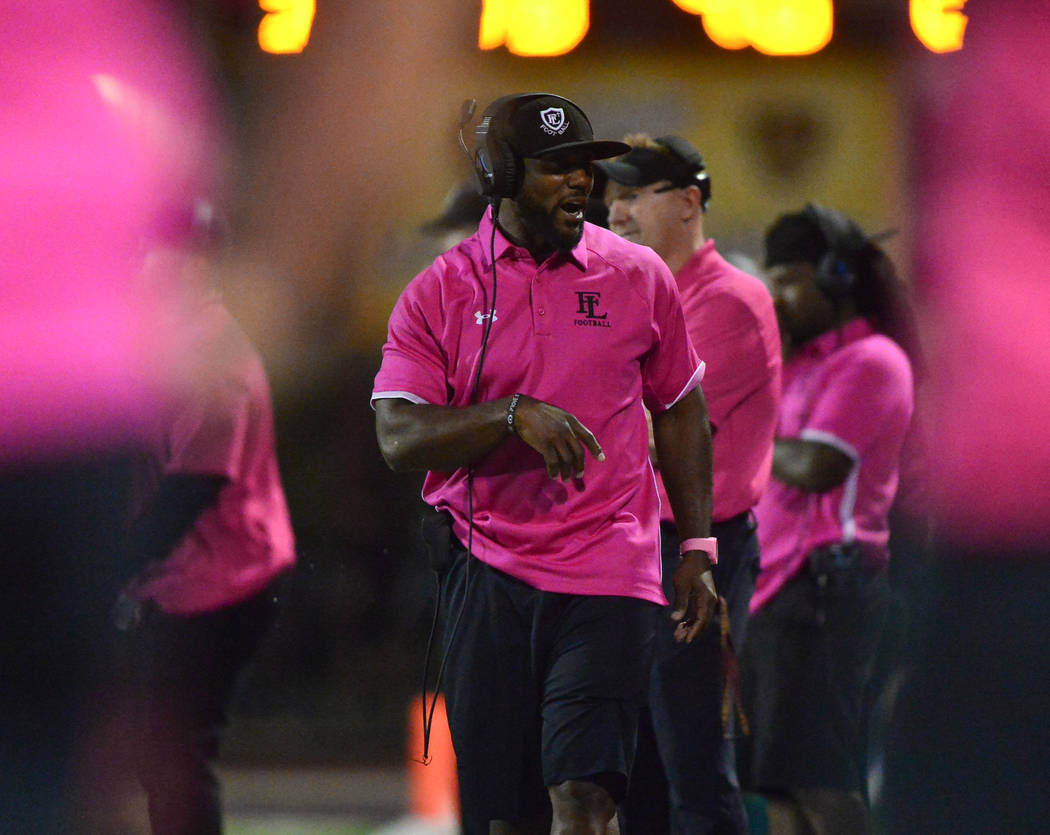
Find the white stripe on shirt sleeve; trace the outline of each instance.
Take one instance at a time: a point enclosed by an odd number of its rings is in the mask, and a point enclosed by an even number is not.
[[[805,429],[800,432],[799,437],[804,440],[820,442],[833,447],[846,455],[856,464],[861,460],[857,449],[847,442],[830,433],[821,430],[811,429]]]
[[[671,408],[687,394],[699,385],[704,375],[706,369],[706,365],[704,361],[700,361],[699,365],[687,383],[675,398],[669,403],[664,406],[665,410]]]
[[[384,391],[380,392],[373,392],[370,403],[374,411],[375,405],[375,401],[383,399],[403,399],[415,404],[428,405],[433,405],[424,399],[410,392],[400,391]]]
[[[827,444],[848,456],[853,463],[849,474],[843,485],[843,493],[839,508],[839,520],[842,530],[842,541],[847,544],[852,543],[856,535],[856,522],[854,514],[858,489],[860,466],[860,456],[855,447],[830,433],[813,429],[805,429],[799,435],[800,439]]]

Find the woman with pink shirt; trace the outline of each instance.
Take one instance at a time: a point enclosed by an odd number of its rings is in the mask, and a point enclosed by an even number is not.
[[[860,756],[863,697],[888,604],[888,514],[897,489],[900,455],[913,412],[912,364],[905,349],[912,346],[911,318],[899,280],[886,254],[843,213],[812,203],[800,211],[781,216],[765,234],[765,259],[785,347],[782,393],[770,484],[755,510],[761,547],[761,569],[751,604],[752,613],[742,663],[744,698],[753,731],[747,747],[750,786],[765,795],[771,823],[778,827],[798,814],[819,832],[859,834],[868,831]]]

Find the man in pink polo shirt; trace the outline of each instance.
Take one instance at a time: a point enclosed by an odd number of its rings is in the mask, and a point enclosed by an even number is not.
[[[673,622],[662,626],[688,642],[703,628],[717,605],[710,560],[710,440],[704,399],[698,386],[704,367],[691,346],[673,277],[656,255],[583,220],[594,160],[627,151],[623,143],[595,141],[587,116],[570,101],[548,94],[519,94],[494,101],[478,125],[477,174],[492,202],[477,231],[409,283],[393,312],[373,395],[380,448],[393,470],[427,470],[424,500],[448,515],[453,541],[442,576],[445,601],[448,709],[458,769],[465,832],[604,832],[624,794],[633,757],[638,709],[644,699],[652,641],[664,600],[659,555],[659,498],[649,458],[645,406],[651,411],[669,493],[686,550],[676,574]]]
[[[622,158],[597,164],[608,178],[605,195],[611,230],[627,239],[653,248],[674,273],[692,342],[708,364],[703,383],[713,431],[713,533],[720,547],[714,577],[720,594],[726,601],[733,640],[742,643],[760,555],[751,511],[769,480],[780,386],[781,344],[771,296],[762,282],[728,264],[705,237],[703,221],[712,190],[701,154],[682,137],[636,135],[625,137],[632,150]],[[692,645],[675,644],[668,635],[658,635],[647,709],[642,712],[637,760],[621,818],[628,832],[650,835],[673,832],[683,835],[746,835],[748,827],[730,745],[723,724],[722,636],[716,621]],[[661,505],[662,552],[666,584],[678,561],[679,538],[669,502]]]
[[[117,626],[128,632],[131,666],[142,705],[142,728],[137,728],[138,774],[147,796],[153,833],[208,835],[222,831],[219,789],[212,767],[237,680],[276,614],[275,582],[295,563],[293,534],[278,471],[270,391],[261,360],[210,284],[208,258],[222,231],[208,203],[197,203],[192,213],[179,210],[158,224],[142,275],[143,291],[166,304],[157,327],[179,336],[186,350],[178,384],[164,405],[136,474],[137,506],[129,533],[127,555],[132,578],[116,608]]]
[[[861,833],[867,831],[859,758],[862,696],[887,605],[888,513],[897,488],[899,456],[913,411],[912,371],[905,347],[911,348],[911,320],[900,283],[889,259],[850,219],[835,210],[811,204],[798,212],[783,215],[766,231],[765,254],[787,357],[770,486],[756,508],[762,557],[742,664],[745,700],[751,720],[750,783],[769,798],[770,818],[801,813],[818,832]]]

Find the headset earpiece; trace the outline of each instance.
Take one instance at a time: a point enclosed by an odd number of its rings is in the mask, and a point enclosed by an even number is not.
[[[805,207],[805,214],[819,229],[829,249],[816,266],[816,281],[821,290],[835,301],[853,296],[859,279],[851,263],[867,242],[866,236],[848,217],[832,209],[812,203]]]
[[[524,96],[512,95],[499,98],[487,107],[476,130],[475,170],[483,195],[492,199],[509,198],[516,194],[519,181],[519,168],[521,164],[506,138],[506,126],[514,107]]]
[[[475,131],[476,147],[474,158],[476,175],[483,195],[491,199],[512,198],[516,195],[523,179],[523,162],[514,151],[509,140],[509,125],[511,117],[519,106],[529,100],[549,95],[544,93],[522,93],[505,96],[495,100],[487,107]]]
[[[829,252],[821,260],[817,267],[817,282],[823,292],[835,299],[851,296],[856,285],[856,275],[835,252]]]
[[[493,117],[485,116],[476,130],[475,172],[483,195],[490,198],[508,197],[508,183],[512,186],[515,172],[511,166],[515,165],[512,152],[508,155],[509,148],[506,142],[500,140],[495,136],[491,123]]]
[[[492,169],[492,192],[490,196],[498,198],[510,198],[515,196],[520,186],[523,176],[523,163],[514,152],[507,140],[499,136],[491,136],[489,143],[491,150],[490,157]]]

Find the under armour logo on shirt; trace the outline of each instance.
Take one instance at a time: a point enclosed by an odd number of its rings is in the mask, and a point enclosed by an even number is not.
[[[476,319],[476,325],[482,325],[485,319],[487,319],[491,316],[493,322],[498,320],[498,316],[494,311],[492,314],[484,313],[480,311],[476,311],[474,315]]]

